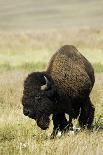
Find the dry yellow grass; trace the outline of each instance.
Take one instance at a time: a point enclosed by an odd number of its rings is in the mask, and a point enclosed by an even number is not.
[[[26,32],[5,32],[7,33],[1,32],[0,35],[0,67],[1,65],[5,68],[9,68],[7,69],[18,67],[24,68],[26,64],[30,66],[30,65],[35,64],[39,64],[38,68],[42,68],[43,65],[46,66],[52,54],[63,45],[66,44],[71,44],[76,46],[83,54],[83,55],[87,57],[97,70],[98,70],[98,65],[101,69],[103,65],[103,53],[102,48],[103,50],[103,43],[102,45],[103,39],[103,28],[96,28],[85,27],[81,28],[74,28],[62,29],[56,30],[56,29],[40,31],[39,30]]]
[[[103,58],[103,43],[102,45],[103,37],[103,29],[93,29],[86,27],[86,28],[62,30],[56,30],[36,32],[14,33],[0,33],[0,87],[0,155],[47,155],[103,155],[103,130],[94,130],[93,132],[83,131],[73,135],[64,135],[60,138],[58,138],[51,140],[48,138],[48,134],[52,131],[52,121],[50,127],[47,131],[43,131],[37,127],[34,121],[22,115],[22,109],[21,101],[23,86],[23,82],[29,71],[27,66],[30,64],[34,64],[32,71],[45,69],[50,57],[61,45],[66,44],[73,44],[94,64],[100,63],[102,68],[103,61],[102,56]],[[93,90],[91,94],[91,98],[96,109],[95,116],[94,124],[98,129],[103,126],[103,73],[96,73],[96,82]],[[7,69],[5,71],[4,65],[6,64]],[[26,64],[28,65],[23,68],[22,66]],[[12,68],[15,66],[15,69]]]
[[[36,126],[35,121],[34,121],[30,119],[23,116],[22,111],[21,99],[22,95],[23,83],[24,78],[27,76],[27,73],[18,71],[11,71],[13,72],[8,72],[0,74],[0,102],[1,106],[0,113],[0,150],[0,154],[4,155],[8,154],[9,155],[20,155],[27,154],[34,155],[32,154],[39,155],[49,155],[47,154],[54,155],[78,155],[76,154],[83,155],[91,154],[96,155],[102,155],[103,151],[103,130],[98,131],[97,129],[93,132],[83,131],[73,135],[65,135],[60,138],[57,138],[53,140],[48,139],[48,135],[52,130],[52,122],[48,131],[43,131]],[[103,75],[97,74],[96,75],[96,82],[95,86],[91,95],[91,97],[96,109],[94,125],[97,127],[103,126],[103,120],[98,118],[101,116],[103,117],[103,108],[102,104],[103,90],[102,83],[103,85]]]

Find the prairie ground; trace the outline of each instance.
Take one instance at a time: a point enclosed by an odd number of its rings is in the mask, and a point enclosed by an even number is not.
[[[33,0],[0,0],[0,155],[103,155],[103,0],[85,0],[87,1],[79,0],[74,0],[70,1],[66,0],[37,0],[39,1]],[[70,133],[61,136],[51,140],[49,136],[52,131],[53,126],[51,121],[50,127],[47,131],[43,131],[37,127],[36,122],[24,116],[22,112],[22,107],[21,102],[23,87],[23,82],[27,75],[31,72],[36,71],[40,71],[45,70],[50,59],[54,52],[58,50],[63,44],[71,44],[77,47],[77,48],[92,64],[94,68],[95,72],[96,81],[91,95],[91,99],[95,107],[95,116],[93,124],[94,128],[92,132],[85,130],[74,134]],[[75,126],[78,122],[74,120]]]
[[[85,155],[89,154],[98,155],[103,155],[103,49],[103,29],[94,28],[86,27],[81,28],[76,28],[57,30],[35,31],[23,32],[1,32],[0,35],[0,155],[21,155],[25,154],[30,155],[36,154],[35,155],[70,155]],[[26,77],[28,73],[38,70],[40,71],[45,69],[52,54],[59,48],[65,44],[71,44],[75,45],[78,49],[92,64],[94,66],[96,79],[95,85],[91,94],[91,98],[96,110],[95,112],[94,127],[93,132],[86,131],[81,131],[77,133],[73,134],[66,134],[59,138],[58,137],[52,140],[48,136],[52,131],[52,120],[50,126],[50,127],[47,131],[43,131],[37,127],[36,122],[22,115],[22,109],[21,100],[23,88],[23,82]],[[73,122],[77,125],[77,120]]]

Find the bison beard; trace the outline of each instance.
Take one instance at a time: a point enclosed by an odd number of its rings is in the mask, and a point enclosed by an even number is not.
[[[41,116],[43,117],[41,117],[37,120],[37,124],[41,129],[46,130],[49,126],[50,120],[48,116],[44,115]]]
[[[95,110],[93,105],[92,104],[89,96],[95,82],[94,71],[91,65],[85,57],[81,54],[78,51],[74,46],[68,45],[64,45],[66,46],[61,47],[53,56],[51,59],[47,69],[45,72],[34,72],[29,75],[28,76],[24,82],[24,88],[22,102],[24,115],[28,116],[31,118],[36,120],[37,124],[41,129],[46,130],[49,126],[50,120],[49,118],[51,114],[53,114],[52,121],[53,119],[53,124],[54,126],[52,136],[53,137],[57,134],[58,130],[64,132],[72,128],[72,119],[77,119],[75,118],[79,117],[79,124],[82,128],[86,127],[90,130],[94,117],[94,112]],[[69,114],[69,120],[66,119],[65,114]]]

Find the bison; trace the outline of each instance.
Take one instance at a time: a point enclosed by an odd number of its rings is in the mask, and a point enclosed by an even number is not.
[[[93,68],[89,61],[73,46],[71,45],[65,45],[59,49],[52,57],[46,70],[47,71],[39,72],[34,72],[28,75],[24,82],[24,87],[22,100],[23,110],[24,115],[36,120],[37,124],[41,129],[46,130],[49,126],[50,120],[50,116],[52,113],[52,118],[54,127],[53,129],[52,136],[55,136],[58,132],[59,131],[64,132],[72,128],[72,119],[74,119],[78,118],[80,127],[84,128],[85,127],[89,129],[91,128],[94,116],[94,113],[95,109],[91,102],[90,97],[90,93],[93,87],[95,81],[94,72]],[[69,121],[65,116],[65,114],[69,115]]]

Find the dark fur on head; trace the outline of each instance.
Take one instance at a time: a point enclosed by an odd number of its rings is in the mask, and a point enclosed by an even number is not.
[[[49,124],[49,117],[50,115],[53,111],[53,100],[51,100],[54,96],[55,92],[53,87],[53,83],[50,79],[45,73],[46,72],[34,72],[29,75],[28,76],[24,82],[24,88],[22,101],[23,107],[23,111],[24,115],[29,116],[31,118],[36,120],[37,121],[37,125],[43,129],[44,129],[48,128]],[[47,76],[49,80],[49,82],[47,90],[41,90],[41,87],[46,84],[44,83],[46,82],[44,77]]]

